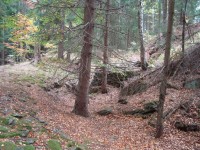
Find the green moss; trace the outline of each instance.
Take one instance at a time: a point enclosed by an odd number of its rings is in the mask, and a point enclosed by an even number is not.
[[[18,82],[22,82],[20,81],[24,82],[27,82],[31,84],[36,84],[42,87],[44,87],[46,82],[45,81],[46,79],[44,74],[40,73],[41,74],[37,74],[33,76],[31,75],[25,75],[21,77],[16,81]]]
[[[17,136],[20,136],[21,135],[20,132],[12,132],[8,133],[0,134],[0,139],[3,138],[9,138]]]
[[[17,129],[20,130],[26,130],[24,129],[32,130],[32,128],[31,123],[26,120],[19,120],[17,124]]]
[[[0,116],[0,124],[3,125],[9,125],[9,119],[7,118],[1,118]]]
[[[13,143],[11,142],[5,142],[0,144],[0,149],[3,150],[14,150],[18,147]]]
[[[0,124],[3,125],[7,125],[5,126],[10,125],[10,123],[14,121],[15,122],[17,122],[19,120],[11,116],[8,117],[4,118],[0,117]]]
[[[47,132],[47,129],[43,127],[40,129],[41,134],[42,133]]]
[[[47,142],[47,146],[49,150],[62,150],[60,143],[56,140],[50,140]]]
[[[5,132],[3,133],[8,132],[8,128],[4,126],[0,126],[0,132]]]
[[[35,147],[32,145],[27,145],[22,148],[25,150],[35,150]]]

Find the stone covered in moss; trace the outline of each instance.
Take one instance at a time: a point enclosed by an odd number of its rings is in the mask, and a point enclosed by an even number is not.
[[[47,142],[47,146],[49,150],[62,150],[61,145],[57,140],[50,140]]]

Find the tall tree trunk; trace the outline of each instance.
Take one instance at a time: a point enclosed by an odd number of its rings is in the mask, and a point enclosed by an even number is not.
[[[104,38],[104,44],[103,59],[102,75],[102,80],[101,91],[102,93],[106,93],[108,92],[107,89],[107,72],[108,56],[108,36],[109,20],[109,10],[110,0],[107,0],[106,7],[105,22]]]
[[[165,28],[166,26],[165,27],[167,20],[167,1],[169,0],[163,0],[163,24]]]
[[[139,0],[138,3],[138,26],[139,34],[140,48],[140,54],[141,66],[142,70],[146,70],[147,68],[146,63],[147,65],[145,58],[145,51],[143,39],[143,35],[142,22],[142,13],[141,15],[142,9],[142,0]]]
[[[185,15],[187,6],[187,0],[185,0],[185,5],[182,11],[182,26],[183,24],[182,29],[182,58],[184,56],[185,50],[185,29],[186,19]]]
[[[68,49],[67,52],[67,61],[70,62],[71,60],[71,49]],[[71,29],[73,27],[72,22],[71,20],[69,23],[69,28]],[[68,39],[72,38],[71,37],[71,30],[68,35]]]
[[[3,38],[2,46],[3,46],[1,53],[1,65],[4,65],[5,63],[5,48],[4,43],[5,39],[4,41],[5,36],[4,38],[5,34],[4,23],[4,18],[3,21],[3,30],[2,34]]]
[[[62,19],[60,23],[60,28],[61,38],[58,44],[58,59],[64,59],[64,25],[65,27],[64,18],[65,18],[64,15],[64,10],[61,10],[61,17]]]
[[[41,53],[40,55],[41,51],[40,44],[36,43],[34,47],[34,63],[37,64],[41,61]]]
[[[88,95],[91,69],[92,48],[92,36],[94,29],[94,0],[85,0],[84,17],[84,23],[86,26],[84,30],[84,40],[83,47],[81,52],[80,69],[79,76],[78,91],[77,96],[76,98],[73,112],[78,115],[85,116],[83,117],[88,117],[89,115],[88,107],[89,99]]]
[[[4,65],[5,63],[5,54],[4,45],[3,48],[1,52],[1,65]]]
[[[163,9],[163,34],[167,33],[166,32],[167,25],[166,27],[167,21],[167,0],[161,0],[163,1],[162,5]]]
[[[159,38],[158,41],[158,45],[160,45],[161,37],[161,0],[158,0],[158,7],[159,5],[158,12],[158,34]]]
[[[158,138],[162,136],[163,132],[163,110],[165,98],[166,92],[167,79],[169,68],[170,52],[171,44],[171,40],[173,24],[174,8],[174,6],[175,0],[169,0],[169,4],[168,13],[169,13],[168,18],[168,24],[166,40],[165,56],[164,61],[163,79],[160,86],[159,104],[158,108],[157,123],[156,129],[156,133],[155,137]]]
[[[64,59],[64,42],[62,41],[61,40],[58,44],[58,59]]]
[[[127,44],[126,42],[127,46],[127,51],[130,45],[130,30],[129,26],[130,24],[130,20],[128,24],[127,35]]]

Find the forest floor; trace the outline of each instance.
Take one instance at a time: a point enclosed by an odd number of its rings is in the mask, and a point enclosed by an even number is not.
[[[0,138],[0,142],[7,141],[12,141],[19,145],[23,145],[23,142],[31,138],[36,140],[32,143],[37,150],[47,149],[47,141],[50,139],[56,139],[60,141],[62,148],[68,150],[70,146],[69,142],[74,141],[77,143],[73,145],[78,145],[84,149],[97,150],[200,150],[200,132],[185,132],[177,130],[174,126],[175,120],[180,120],[189,123],[200,123],[200,119],[184,117],[179,111],[179,110],[164,122],[164,135],[159,139],[154,139],[155,130],[156,129],[148,125],[149,118],[145,119],[138,116],[124,115],[123,111],[129,110],[142,107],[144,103],[154,100],[158,100],[159,94],[159,86],[157,85],[150,88],[145,92],[128,97],[128,105],[123,105],[118,103],[118,99],[119,89],[111,87],[109,87],[109,94],[104,94],[98,93],[89,95],[90,100],[89,107],[91,115],[89,118],[84,118],[71,113],[74,104],[75,96],[64,87],[57,89],[53,89],[47,93],[40,85],[42,81],[36,81],[35,77],[42,77],[42,75],[36,76],[40,70],[28,62],[24,63],[12,65],[0,66],[0,118],[5,118],[14,114],[22,115],[21,118],[29,122],[33,129],[29,132],[27,136],[21,137],[17,136],[5,138]],[[173,89],[168,89],[166,97],[165,109],[172,108],[181,102],[193,99],[195,101],[200,101],[200,90],[191,90],[180,88],[179,90]],[[113,113],[107,116],[99,116],[96,112],[106,108],[112,109]],[[175,84],[179,85],[177,82],[171,81]],[[0,128],[1,126],[1,119],[0,121]]]

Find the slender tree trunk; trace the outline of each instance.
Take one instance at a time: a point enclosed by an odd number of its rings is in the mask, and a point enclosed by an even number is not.
[[[58,45],[58,59],[64,59],[64,42],[62,41],[60,41]]]
[[[4,40],[5,36],[4,38],[5,34],[4,23],[4,18],[3,21],[3,34],[2,32],[3,40],[2,45],[3,47],[1,53],[1,64],[4,65],[5,63],[5,51]]]
[[[171,44],[171,40],[173,24],[174,8],[174,6],[175,0],[169,0],[169,4],[168,13],[169,13],[168,18],[168,26],[167,31],[166,44],[165,53],[164,64],[164,68],[163,79],[161,83],[160,90],[159,102],[158,111],[157,120],[156,133],[155,137],[158,138],[162,136],[163,132],[163,110],[165,98],[166,92],[167,79],[169,68],[170,52]]]
[[[67,54],[67,61],[70,62],[71,60],[71,49],[68,49]],[[73,26],[71,20],[69,23],[69,28],[72,28]],[[70,40],[71,36],[71,32],[70,30],[68,37]]]
[[[58,44],[58,59],[64,59],[64,25],[65,27],[64,18],[64,10],[61,10],[61,15],[62,19],[60,24],[60,28],[61,38]]]
[[[40,44],[36,43],[34,47],[34,63],[37,64],[41,61],[41,53],[40,55],[41,51]]]
[[[109,10],[110,0],[107,0],[106,7],[105,22],[104,38],[104,44],[103,59],[102,75],[102,80],[101,91],[102,93],[106,93],[108,92],[107,89],[107,72],[108,56],[108,36],[109,20]]]
[[[164,27],[166,27],[167,17],[167,1],[169,0],[163,0],[163,23]]]
[[[4,65],[5,63],[5,54],[4,45],[3,48],[1,52],[1,65]]]
[[[81,54],[80,67],[79,77],[78,90],[77,96],[76,98],[73,112],[78,115],[85,116],[83,117],[88,117],[89,115],[88,107],[89,99],[88,95],[91,69],[92,48],[92,36],[94,29],[94,0],[85,0],[84,17],[84,23],[86,26],[84,32],[84,42]]]
[[[130,45],[130,30],[128,25],[127,34],[127,51]],[[130,23],[131,22],[127,23],[130,24]]]
[[[142,16],[141,18],[142,14],[141,15],[142,7],[142,0],[139,0],[138,5],[138,24],[139,36],[140,40],[139,38],[140,44],[140,52],[141,66],[142,70],[146,70],[147,69],[145,57],[145,51],[143,39],[143,35],[142,22]]]
[[[158,0],[158,7],[159,5],[158,12],[158,34],[159,38],[158,41],[158,45],[160,45],[161,37],[161,0]]]
[[[187,6],[187,0],[185,0],[185,3],[184,10],[182,10],[182,26],[183,24],[182,29],[182,57],[184,57],[185,49],[185,29],[186,19],[185,15]]]
[[[162,30],[163,32],[162,31],[163,35],[165,35],[167,27],[167,1],[169,0],[162,0],[163,2],[162,1],[163,13],[163,28]]]

